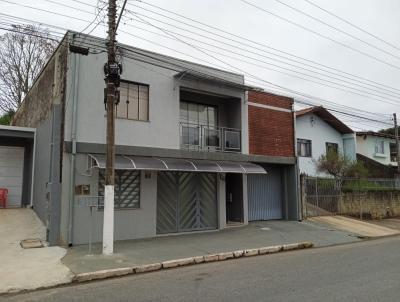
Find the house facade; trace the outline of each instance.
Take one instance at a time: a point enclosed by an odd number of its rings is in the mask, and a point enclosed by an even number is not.
[[[299,219],[297,196],[297,168],[294,153],[277,154],[271,149],[257,150],[255,135],[261,135],[259,140],[264,140],[263,134],[257,134],[252,123],[254,105],[249,105],[249,96],[258,89],[244,85],[244,76],[127,46],[120,46],[119,51],[123,68],[119,90],[119,102],[116,106],[115,135],[116,152],[114,238],[120,240],[153,237],[166,234],[223,229],[233,223],[247,224],[250,220],[271,219]],[[33,86],[14,118],[13,125],[36,128],[36,158],[33,185],[33,207],[47,227],[49,244],[78,244],[101,241],[103,226],[103,211],[106,119],[104,104],[104,78],[103,67],[107,55],[90,47],[88,54],[78,51],[90,45],[104,46],[105,40],[70,32],[66,36]],[[269,215],[267,202],[281,204],[272,208],[281,214]],[[273,106],[286,113],[293,115],[291,109],[281,108]],[[271,179],[265,175],[277,175]],[[79,46],[73,48],[64,45]]]
[[[311,107],[296,112],[296,127],[297,151],[300,173],[312,176],[328,176],[323,173],[317,171],[317,162],[319,158],[330,150],[341,153],[351,160],[356,160],[356,145],[355,134],[352,130],[323,107]]]
[[[386,134],[369,131],[365,132],[356,132],[357,142],[357,153],[370,159],[386,166],[390,166],[397,167],[397,152],[396,141],[393,135]]]

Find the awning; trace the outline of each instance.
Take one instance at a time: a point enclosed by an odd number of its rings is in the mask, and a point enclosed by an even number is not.
[[[115,156],[115,169],[120,170],[142,170],[165,171],[197,172],[220,173],[230,173],[253,174],[267,174],[266,170],[262,167],[256,164],[248,162],[218,161],[187,159],[150,157],[130,156]],[[89,154],[89,168],[96,168],[105,169],[106,165],[106,156],[97,154]]]

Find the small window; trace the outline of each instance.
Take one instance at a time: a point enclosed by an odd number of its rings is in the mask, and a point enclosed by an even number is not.
[[[384,141],[382,140],[377,140],[375,143],[375,153],[382,154],[386,153],[385,152],[384,147]]]
[[[338,145],[339,144],[335,143],[326,142],[326,152],[327,154],[331,152],[333,152],[337,154],[338,152]]]
[[[298,156],[305,157],[311,157],[312,155],[312,147],[311,140],[301,139],[297,139],[297,149]]]
[[[396,143],[390,143],[390,158],[391,162],[397,162],[397,148]]]
[[[115,170],[115,176],[114,199],[114,209],[135,209],[140,208],[140,171],[132,170]],[[104,206],[104,196],[105,174],[105,170],[99,170],[99,174],[98,193],[101,198],[99,198],[99,207],[101,210]]]
[[[116,108],[116,117],[134,120],[145,121],[149,121],[149,86],[141,84],[137,84],[125,82],[121,82],[119,89],[120,93],[120,101]]]

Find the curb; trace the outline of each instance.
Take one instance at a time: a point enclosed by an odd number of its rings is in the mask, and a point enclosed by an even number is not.
[[[311,248],[315,245],[311,242],[302,242],[298,243],[280,245],[257,248],[258,249],[249,249],[205,255],[166,261],[159,263],[155,263],[131,267],[117,268],[77,274],[73,277],[72,282],[78,283],[104,279],[108,278],[124,276],[125,275],[138,274],[174,268],[205,263],[235,259],[243,257],[247,257],[271,254],[288,251]]]

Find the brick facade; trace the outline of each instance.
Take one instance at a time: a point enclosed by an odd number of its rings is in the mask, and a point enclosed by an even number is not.
[[[295,156],[294,139],[294,125],[293,112],[280,111],[276,109],[264,107],[258,107],[250,104],[248,105],[249,139],[249,153],[256,155],[278,156],[291,157]],[[250,91],[248,94],[248,102],[268,106],[282,108],[280,109],[292,110],[293,99],[286,97],[264,92],[258,92]]]

